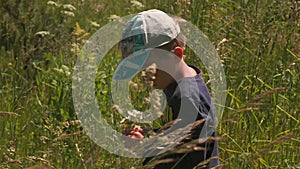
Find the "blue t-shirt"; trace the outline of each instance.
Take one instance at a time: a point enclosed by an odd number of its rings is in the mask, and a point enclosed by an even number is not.
[[[164,89],[164,92],[166,96],[169,108],[171,106],[173,119],[181,119],[175,128],[182,127],[191,124],[198,120],[205,119],[205,123],[202,123],[196,127],[192,129],[190,133],[190,137],[186,138],[180,142],[187,143],[199,138],[200,134],[202,139],[205,137],[216,136],[215,125],[215,118],[214,109],[210,94],[204,81],[202,77],[201,71],[197,68],[193,66],[189,65],[191,67],[197,72],[197,75],[193,77],[186,77],[175,82],[171,84]],[[156,165],[155,169],[160,169],[158,168],[166,169],[171,168],[176,164],[175,168],[181,169],[182,168],[187,169],[192,168],[196,166],[200,163],[211,158],[212,158],[209,162],[203,166],[210,168],[219,165],[218,154],[218,144],[216,140],[210,140],[203,143],[199,143],[197,146],[205,148],[204,150],[194,151],[187,153],[181,153],[168,155],[163,158],[168,158],[175,159],[175,161],[167,163]],[[144,163],[148,163],[149,159],[146,159]]]

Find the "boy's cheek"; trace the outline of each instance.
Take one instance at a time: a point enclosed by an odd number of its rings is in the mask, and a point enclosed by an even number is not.
[[[157,89],[163,89],[167,86],[166,82],[167,84],[166,79],[168,77],[164,76],[164,73],[157,72],[154,77],[155,77],[153,80],[153,86]]]

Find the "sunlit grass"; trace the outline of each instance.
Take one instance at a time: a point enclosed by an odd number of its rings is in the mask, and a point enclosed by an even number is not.
[[[85,133],[77,120],[73,107],[72,92],[72,74],[78,51],[89,36],[96,32],[99,28],[115,18],[138,12],[146,9],[157,8],[171,14],[183,17],[199,27],[207,36],[218,49],[219,55],[225,70],[227,81],[227,98],[224,115],[218,127],[218,134],[222,138],[219,142],[220,162],[224,164],[224,168],[299,168],[300,150],[300,120],[299,116],[300,108],[299,104],[300,96],[300,66],[299,15],[300,5],[298,1],[291,1],[283,2],[274,0],[268,1],[198,1],[194,0],[162,1],[153,0],[147,1],[100,1],[96,0],[82,1],[21,1],[9,0],[2,3],[0,13],[2,17],[0,31],[1,40],[0,45],[0,99],[0,168],[24,168],[37,165],[55,168],[141,168],[141,160],[122,157],[111,154],[94,143]],[[99,66],[96,81],[97,87],[96,94],[101,112],[113,127],[121,131],[123,126],[119,123],[123,118],[112,108],[113,104],[110,94],[110,83],[113,72],[118,62],[117,51],[113,51],[105,57],[103,64]],[[204,77],[208,80],[206,70],[191,52],[187,52],[187,62],[201,67],[204,73]]]

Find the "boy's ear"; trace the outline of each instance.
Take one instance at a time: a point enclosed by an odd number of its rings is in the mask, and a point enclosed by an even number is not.
[[[183,57],[183,49],[182,48],[177,46],[177,48],[176,46],[173,50],[175,55],[179,57],[181,60]]]

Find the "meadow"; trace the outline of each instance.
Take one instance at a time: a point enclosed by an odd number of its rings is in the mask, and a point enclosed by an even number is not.
[[[217,50],[225,71],[227,83],[227,97],[222,119],[218,126],[218,133],[221,138],[219,142],[219,157],[223,167],[232,169],[241,168],[300,169],[300,45],[300,2],[296,0],[222,0],[218,1],[206,0],[110,0],[81,0],[73,1],[67,0],[51,1],[43,0],[39,1],[0,0],[0,60],[0,169],[13,168],[25,168],[33,166],[46,166],[50,168],[69,168],[140,169],[142,160],[118,156],[110,153],[93,142],[83,130],[76,116],[72,96],[72,75],[79,51],[87,39],[103,26],[117,18],[149,9],[155,8],[185,19],[197,26],[209,39]],[[120,59],[118,48],[113,48],[100,65],[96,74],[96,94],[100,111],[112,127],[119,131],[122,131],[121,117],[116,110],[110,95],[111,78]],[[186,62],[202,67],[204,79],[209,80],[205,68],[192,52],[187,52]],[[136,106],[143,108],[145,90],[140,88]],[[152,125],[163,125],[158,122]]]

